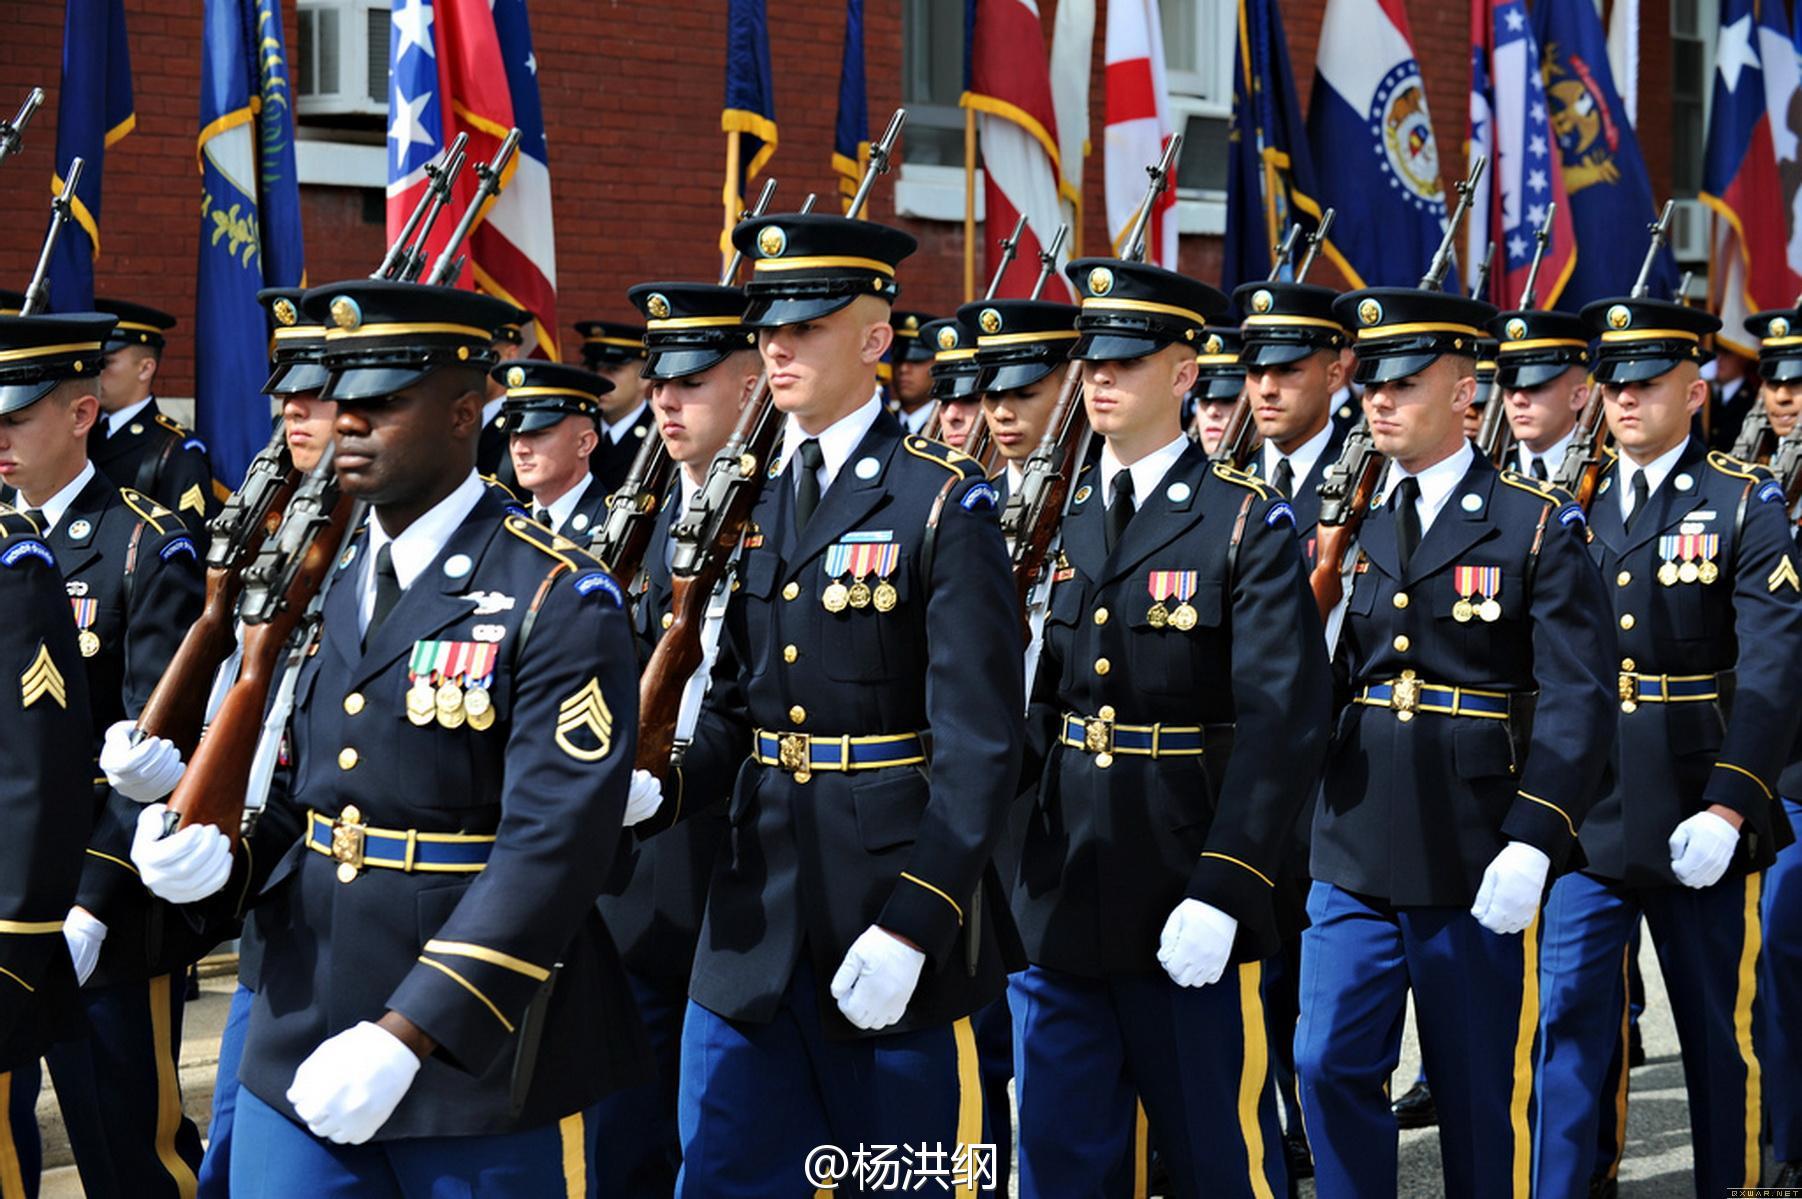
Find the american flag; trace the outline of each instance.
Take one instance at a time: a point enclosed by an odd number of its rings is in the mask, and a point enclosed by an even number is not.
[[[388,137],[387,229],[393,239],[415,207],[428,180],[424,169],[460,131],[469,134],[467,153],[472,162],[489,160],[512,126],[522,131],[518,151],[508,169],[505,188],[474,229],[465,251],[470,259],[457,285],[476,287],[529,311],[535,320],[523,333],[527,350],[556,359],[555,254],[549,169],[537,73],[524,0],[393,0],[390,46],[391,83]],[[459,179],[454,205],[434,226],[427,253],[435,258],[474,191],[474,172],[466,170]]]

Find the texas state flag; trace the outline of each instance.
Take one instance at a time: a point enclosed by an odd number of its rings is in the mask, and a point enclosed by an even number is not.
[[[1439,159],[1426,102],[1426,91],[1413,50],[1403,0],[1329,0],[1323,22],[1307,125],[1322,205],[1338,209],[1331,255],[1352,286],[1413,286],[1427,269],[1443,235],[1447,209]],[[1447,278],[1447,288],[1458,290],[1455,273]]]

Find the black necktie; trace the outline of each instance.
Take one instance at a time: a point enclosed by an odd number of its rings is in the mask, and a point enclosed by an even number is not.
[[[797,531],[803,530],[820,503],[821,491],[819,472],[824,463],[823,452],[817,439],[810,438],[800,443],[796,455],[802,469],[797,482],[795,518]]]
[[[45,514],[42,509],[30,508],[24,510],[23,514],[41,534],[47,534],[49,530],[48,522]]]
[[[1645,470],[1639,470],[1634,473],[1631,484],[1631,492],[1633,500],[1630,512],[1624,524],[1624,528],[1630,531],[1646,507],[1649,499],[1649,482]]]
[[[541,506],[534,506],[532,513],[532,519],[537,523],[551,528],[551,517],[548,509]]]
[[[392,560],[391,543],[383,545],[377,552],[374,561],[374,573],[376,585],[374,607],[364,635],[364,642],[366,646],[400,599],[402,589]]]
[[[1287,456],[1279,457],[1273,473],[1272,484],[1285,498],[1292,497],[1294,476],[1291,461]]]
[[[1420,494],[1419,484],[1415,477],[1407,476],[1400,481],[1396,489],[1395,512],[1399,565],[1405,571],[1413,554],[1418,547],[1422,534],[1417,504]]]
[[[1543,457],[1535,455],[1532,459],[1530,472],[1533,477],[1540,481],[1547,481],[1549,477]]]
[[[1129,469],[1121,469],[1114,476],[1112,500],[1106,511],[1105,539],[1107,549],[1111,552],[1117,544],[1136,512],[1133,478]]]

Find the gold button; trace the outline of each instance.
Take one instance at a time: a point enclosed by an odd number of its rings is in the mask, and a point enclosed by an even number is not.
[[[1409,650],[1411,643],[1409,638],[1405,635],[1397,635],[1392,642],[1392,646],[1395,651],[1401,653],[1405,653]]]
[[[1631,714],[1635,712],[1638,706],[1636,701],[1632,700],[1623,700],[1620,705],[1621,709],[1624,713]]]
[[[1622,658],[1621,667],[1622,671],[1632,672],[1636,670],[1636,663],[1634,659],[1630,658]]]
[[[360,824],[363,820],[362,814],[356,805],[348,805],[341,811],[340,822],[348,824]]]
[[[1632,579],[1631,572],[1622,569],[1617,576],[1617,585],[1621,587],[1626,587],[1631,583]]]
[[[1093,615],[1093,623],[1098,626],[1106,624],[1109,618],[1109,611],[1104,607],[1096,610]]]
[[[797,598],[799,591],[799,587],[797,583],[792,581],[783,588],[782,595],[785,600],[791,601]]]
[[[1636,619],[1632,613],[1626,613],[1621,616],[1619,620],[1619,625],[1622,630],[1630,630],[1636,625]]]
[[[1104,657],[1096,660],[1093,667],[1095,673],[1099,675],[1106,675],[1111,670],[1111,664],[1108,659]]]
[[[1102,705],[1097,714],[1100,719],[1106,721],[1113,721],[1116,716],[1116,709],[1111,705]]]
[[[348,771],[355,767],[359,760],[359,755],[356,749],[351,747],[344,747],[337,758],[341,770]]]
[[[783,653],[783,658],[786,663],[794,663],[798,657],[798,647],[792,644],[784,646]]]
[[[788,714],[791,722],[797,725],[804,723],[807,715],[805,709],[798,705],[790,707]]]
[[[1404,609],[1408,607],[1410,602],[1410,598],[1408,594],[1404,592],[1397,592],[1392,598],[1392,604],[1395,609]]]
[[[672,627],[675,617],[673,612],[666,612],[661,618],[661,627],[666,630]]]
[[[349,715],[358,715],[365,707],[365,700],[363,694],[356,692],[352,692],[343,699],[343,710]]]

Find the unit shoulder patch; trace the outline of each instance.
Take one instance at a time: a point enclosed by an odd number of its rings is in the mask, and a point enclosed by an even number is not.
[[[15,568],[27,558],[39,561],[54,569],[56,565],[54,554],[45,543],[34,536],[21,531],[19,538],[0,552],[0,567]],[[0,522],[0,538],[6,533],[4,524]],[[21,518],[16,518],[20,524],[30,525]]]
[[[1269,499],[1273,493],[1269,487],[1257,478],[1226,463],[1214,463],[1211,468],[1213,474],[1224,481],[1240,486],[1252,491],[1261,499]]]
[[[129,487],[120,487],[119,493],[122,500],[136,515],[150,525],[157,534],[166,533],[165,522],[174,516],[172,512],[145,494]]]

